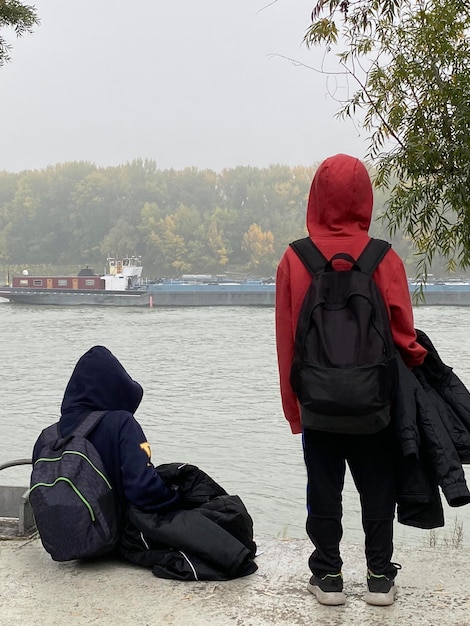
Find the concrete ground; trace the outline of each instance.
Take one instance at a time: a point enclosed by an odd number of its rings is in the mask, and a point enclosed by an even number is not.
[[[343,546],[345,590],[348,602],[343,607],[326,607],[319,605],[306,588],[309,575],[307,560],[312,548],[307,540],[257,539],[260,554],[257,558],[259,570],[251,576],[227,582],[181,582],[158,579],[148,570],[121,562],[81,563],[54,563],[45,552],[37,539],[26,541],[12,540],[0,542],[0,626],[128,625],[145,626],[290,626],[303,625],[338,626],[342,625],[381,626],[470,626],[470,550],[466,548],[398,548],[393,558],[404,566],[397,579],[400,592],[393,607],[370,607],[362,599],[365,588],[365,567],[362,548],[358,546]]]

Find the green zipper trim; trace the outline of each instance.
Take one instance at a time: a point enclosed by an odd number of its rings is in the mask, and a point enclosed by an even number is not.
[[[107,478],[91,461],[86,455],[77,451],[65,450],[60,457],[52,458],[38,458],[35,463],[35,466],[39,461],[52,462],[56,462],[61,460],[65,454],[75,454],[83,458],[101,477],[111,491],[112,487]]]
[[[51,487],[55,486],[58,482],[62,481],[67,483],[73,490],[79,498],[85,505],[88,508],[92,522],[96,521],[93,509],[87,500],[83,496],[73,483],[68,479],[64,477],[59,477],[52,483],[36,483],[30,490],[29,494],[37,487]]]

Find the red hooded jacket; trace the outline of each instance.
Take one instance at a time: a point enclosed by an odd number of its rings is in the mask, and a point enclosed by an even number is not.
[[[371,222],[373,202],[372,184],[365,166],[356,158],[342,154],[325,159],[319,167],[312,182],[309,196],[306,220],[309,235],[327,259],[339,252],[347,253],[357,259],[369,240],[368,230]],[[295,252],[289,247],[285,252],[278,266],[276,280],[276,337],[282,406],[286,418],[294,434],[301,432],[300,414],[296,396],[289,382],[290,372],[293,359],[296,327],[301,306],[312,277]],[[403,263],[394,250],[390,248],[373,275],[386,304],[390,318],[393,339],[404,361],[410,368],[422,363],[427,351],[417,343],[410,293]]]

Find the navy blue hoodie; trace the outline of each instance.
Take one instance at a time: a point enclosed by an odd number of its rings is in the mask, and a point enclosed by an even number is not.
[[[88,437],[101,456],[110,481],[115,489],[120,509],[124,513],[126,503],[130,502],[142,510],[150,512],[174,506],[178,501],[178,493],[167,487],[151,463],[150,448],[142,429],[133,414],[140,404],[143,394],[143,390],[139,383],[133,380],[118,360],[105,346],[95,346],[86,352],[78,361],[67,385],[61,407],[60,429],[62,436],[67,437],[92,410],[103,410],[108,411]],[[37,458],[39,451],[37,443],[33,452],[33,461]]]

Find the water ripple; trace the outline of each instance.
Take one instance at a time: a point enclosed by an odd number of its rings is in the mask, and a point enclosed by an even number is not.
[[[134,309],[27,307],[7,303],[0,305],[2,401],[0,411],[0,462],[29,455],[40,430],[57,419],[64,389],[76,360],[93,345],[103,344],[113,351],[133,377],[143,385],[145,394],[137,415],[152,446],[154,463],[185,461],[198,465],[229,491],[241,496],[254,519],[256,533],[267,535],[305,537],[305,476],[300,437],[292,436],[282,414],[279,396],[274,336],[274,310],[252,308]],[[466,385],[470,386],[470,341],[467,330],[470,319],[470,308],[420,307],[415,312],[417,326],[429,334],[445,362],[450,363]],[[362,541],[359,501],[349,475],[344,492],[345,541]],[[397,543],[427,543],[428,533],[398,526]],[[27,470],[18,468],[1,472],[0,481],[4,484],[28,484]],[[457,516],[470,526],[470,515],[465,508],[457,511]],[[446,510],[448,526],[452,528],[456,510]]]

